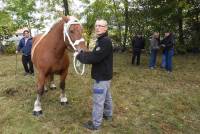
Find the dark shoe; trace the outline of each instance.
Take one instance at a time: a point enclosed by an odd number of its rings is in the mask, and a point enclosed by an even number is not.
[[[108,121],[112,121],[112,116],[107,116],[103,115],[103,118]]]
[[[92,122],[93,121],[89,121],[83,125],[84,127],[90,130],[99,130],[100,128],[101,127],[94,126]]]
[[[25,76],[26,76],[30,73],[25,72],[24,75]]]

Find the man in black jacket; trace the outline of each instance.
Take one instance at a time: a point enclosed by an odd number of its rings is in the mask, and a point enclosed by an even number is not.
[[[133,48],[132,54],[133,52],[132,59],[132,64],[135,64],[135,60],[137,59],[136,64],[139,65],[140,65],[140,61],[141,49],[144,49],[145,43],[145,41],[141,34],[137,34],[134,38],[133,36],[132,43],[132,50]]]
[[[95,24],[95,31],[97,38],[96,45],[93,50],[94,51],[88,52],[82,52],[77,55],[77,59],[81,62],[87,64],[92,64],[92,66],[91,75],[94,80],[93,89],[93,106],[92,117],[92,121],[89,121],[83,126],[91,130],[98,130],[100,127],[102,122],[102,118],[111,120],[112,118],[112,99],[111,94],[109,90],[113,72],[113,49],[111,40],[108,36],[108,31],[107,33],[108,28],[107,23],[105,20],[97,20]]]
[[[169,73],[172,72],[172,59],[174,51],[175,39],[174,35],[173,34],[169,32],[165,32],[165,36],[163,40],[161,42],[161,46],[164,47],[164,53],[163,51],[165,58],[165,68]]]

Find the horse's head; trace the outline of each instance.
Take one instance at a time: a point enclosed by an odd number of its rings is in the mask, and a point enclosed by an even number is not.
[[[83,35],[83,29],[81,24],[75,17],[69,16],[63,16],[63,19],[65,23],[64,24],[64,28],[63,32],[64,34],[64,40],[66,43],[67,41],[69,45],[70,43],[70,47],[73,48],[74,51],[79,51],[81,50],[86,51],[87,49],[86,44],[85,46],[85,41],[82,35]]]

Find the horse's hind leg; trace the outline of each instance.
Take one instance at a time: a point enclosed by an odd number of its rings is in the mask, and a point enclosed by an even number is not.
[[[37,88],[37,97],[34,104],[33,115],[38,116],[42,114],[41,101],[40,102],[41,98],[42,94],[43,96],[44,91],[45,77],[44,75],[39,73],[38,77]]]
[[[61,105],[65,105],[69,103],[68,102],[65,92],[65,81],[67,74],[67,70],[64,72],[63,72],[60,78],[60,87],[62,91],[61,92],[60,101]]]
[[[50,74],[49,78],[50,82],[50,89],[56,89],[56,86],[54,82],[54,74]]]
[[[49,89],[53,89],[51,90],[56,89],[56,85],[54,83],[54,76],[55,75],[52,74],[48,75],[48,76],[45,82],[44,90],[46,93]]]

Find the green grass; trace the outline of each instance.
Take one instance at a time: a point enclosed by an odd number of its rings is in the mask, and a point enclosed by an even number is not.
[[[200,55],[194,55],[174,56],[174,70],[172,74],[169,74],[165,71],[159,68],[150,71],[147,67],[148,57],[144,55],[142,57],[142,63],[140,67],[130,65],[131,54],[127,54],[114,54],[114,73],[111,90],[113,99],[114,111],[114,120],[110,122],[103,121],[102,128],[98,133],[105,134],[157,134],[162,133],[171,134],[200,134],[200,63],[199,61]],[[0,134],[64,134],[68,133],[73,134],[86,134],[91,132],[83,128],[82,124],[90,119],[91,119],[92,103],[92,99],[90,69],[91,66],[87,65],[86,68],[86,73],[82,76],[76,75],[71,63],[68,77],[66,81],[66,91],[70,105],[64,107],[60,105],[59,100],[60,90],[58,89],[45,93],[42,99],[43,116],[37,118],[32,115],[33,106],[36,96],[35,88],[36,88],[35,77],[29,76],[23,76],[23,70],[20,55],[17,59],[17,75],[15,75],[16,67],[16,56],[0,56],[0,109],[1,113],[0,118]],[[56,75],[56,84],[59,85],[59,77]],[[160,56],[158,60],[160,62]]]

